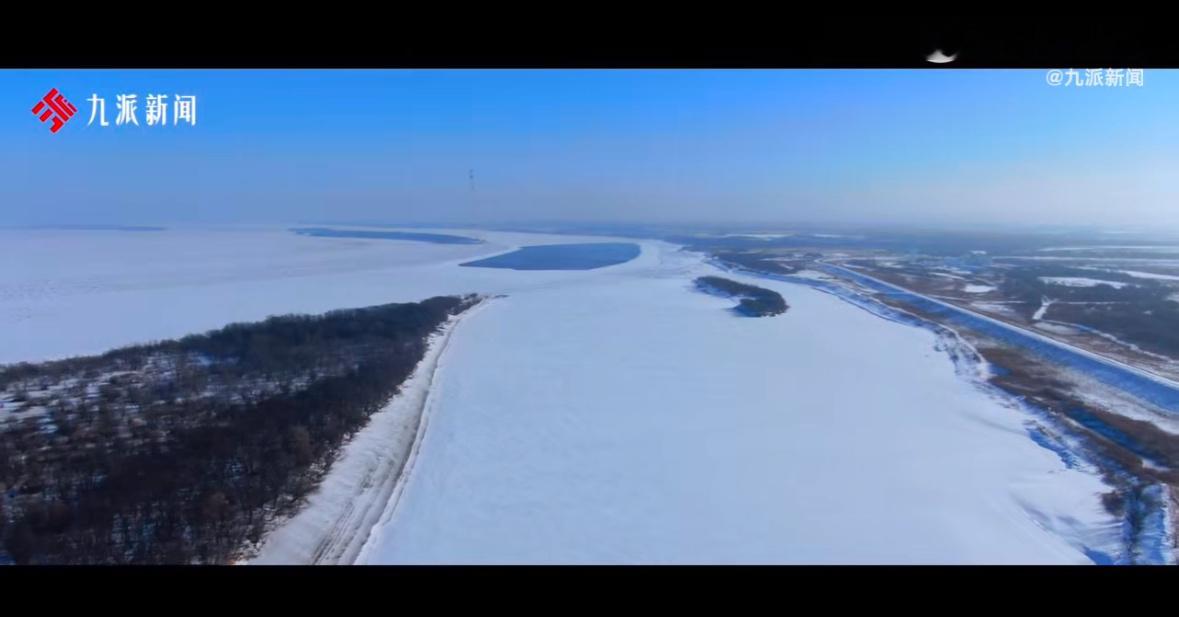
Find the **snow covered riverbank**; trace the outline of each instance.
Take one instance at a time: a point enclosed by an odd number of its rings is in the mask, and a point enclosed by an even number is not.
[[[369,532],[377,522],[394,494],[422,423],[422,418],[441,356],[460,321],[482,307],[475,307],[464,314],[454,317],[446,327],[432,338],[429,349],[412,376],[403,384],[399,393],[384,409],[370,417],[368,424],[344,448],[325,478],[296,515],[279,523],[266,537],[249,564],[351,564],[356,560]]]

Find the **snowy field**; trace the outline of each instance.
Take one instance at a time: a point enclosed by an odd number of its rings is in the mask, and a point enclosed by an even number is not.
[[[533,244],[606,241],[617,239],[452,230],[488,241],[479,245],[440,245],[403,241],[300,237],[280,229],[143,232],[7,231],[0,245],[0,363],[99,352],[114,346],[176,336],[277,313],[314,312],[455,293],[503,294],[463,317],[436,344],[402,394],[354,438],[305,509],[266,538],[258,563],[1088,563],[1087,550],[1116,553],[1122,528],[1099,504],[1106,487],[1089,468],[1072,466],[1028,437],[1030,414],[957,372],[932,332],[891,322],[809,287],[744,276],[725,275],[781,292],[791,309],[772,318],[737,318],[727,310],[732,301],[693,291],[694,277],[720,273],[698,257],[661,242],[644,241],[637,260],[589,271],[525,271],[458,267],[459,263]]]
[[[1038,277],[1044,283],[1069,287],[1093,287],[1099,285],[1107,285],[1116,289],[1121,289],[1128,284],[1123,282],[1103,280],[1081,277]]]
[[[1179,281],[1179,276],[1159,273],[1130,270],[1113,270],[1107,269],[1104,271],[1125,274],[1137,278],[1171,281]],[[1095,268],[1087,268],[1090,269],[1097,269]]]

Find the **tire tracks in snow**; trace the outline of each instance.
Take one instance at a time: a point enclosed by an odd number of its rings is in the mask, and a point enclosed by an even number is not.
[[[435,392],[434,383],[443,364],[442,359],[447,345],[444,344],[435,358],[425,390],[425,395],[418,411],[418,423],[411,448],[400,471],[396,476],[389,497],[381,503],[382,509],[377,520],[369,526],[363,542],[356,553],[345,563],[354,564],[364,564],[381,537],[381,531],[394,517],[407,485],[411,478],[428,428],[435,401]],[[492,296],[466,312],[464,317],[468,318],[485,307],[493,300],[502,296]],[[449,339],[457,328],[457,324],[449,332],[445,343],[449,343]]]
[[[427,425],[427,418],[438,369],[452,337],[463,321],[480,311],[496,297],[492,295],[451,319],[436,336],[414,373],[380,414],[388,414],[379,418],[375,417],[346,445],[310,502],[299,512],[267,534],[257,556],[249,563],[262,564],[349,564],[357,562],[372,535],[388,520],[390,505],[395,503],[410,472]],[[412,423],[411,439],[405,444],[402,433]]]

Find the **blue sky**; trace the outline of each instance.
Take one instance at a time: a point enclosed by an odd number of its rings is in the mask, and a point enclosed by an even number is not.
[[[397,222],[486,223],[540,221],[707,222],[1034,223],[1179,226],[1179,71],[1146,70],[1143,87],[1073,88],[1047,86],[1043,70],[824,71],[253,71],[0,71],[0,224],[170,224],[192,222],[290,222],[346,219]],[[142,100],[149,93],[197,95],[197,126],[147,127]],[[29,110],[53,86],[78,107],[78,114],[55,136]],[[113,126],[116,93],[139,93],[139,126]],[[88,126],[91,93],[106,97],[109,127]]]

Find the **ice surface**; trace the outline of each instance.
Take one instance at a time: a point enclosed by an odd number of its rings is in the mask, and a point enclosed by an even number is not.
[[[229,322],[258,320],[277,313],[317,313],[333,309],[421,299],[443,293],[498,291],[504,287],[495,281],[537,286],[575,273],[538,272],[526,278],[515,271],[496,277],[481,269],[455,267],[459,262],[512,250],[526,244],[569,243],[580,237],[498,233],[484,244],[470,245],[375,239],[323,238],[298,235],[285,228],[175,229],[149,233],[106,231],[0,230],[0,363],[49,359],[74,355],[101,353],[113,347],[175,337],[225,326]],[[442,233],[484,238],[484,231],[438,230]]]
[[[459,267],[458,263],[532,244],[612,241],[606,238],[443,230],[487,240],[480,246],[302,236],[282,230],[171,230],[149,234],[85,231],[4,232],[0,253],[0,362],[101,352],[114,346],[176,336],[277,313],[313,312],[456,293],[505,294],[462,320],[438,355],[430,386],[420,377],[355,437],[303,511],[268,536],[260,562],[302,563],[320,556],[325,562],[413,563],[1089,563],[1086,551],[1117,552],[1120,523],[1101,509],[1099,494],[1108,489],[1090,468],[1067,466],[1057,454],[1028,438],[1032,418],[1019,407],[959,375],[932,332],[898,324],[808,287],[729,273],[727,277],[779,291],[792,309],[776,319],[742,320],[723,310],[731,301],[693,292],[694,277],[721,273],[698,257],[661,242],[641,241],[642,254],[631,262],[589,271],[524,271]],[[409,431],[420,409],[426,424],[407,475],[389,478],[405,460]]]
[[[1089,472],[1066,468],[1057,455],[1028,439],[1025,414],[959,377],[930,332],[892,323],[812,289],[753,278],[743,280],[782,292],[792,307],[790,314],[770,320],[741,320],[717,310],[725,300],[689,292],[692,277],[719,272],[688,256],[658,248],[658,267],[619,267],[608,276],[512,295],[471,318],[447,351],[415,470],[360,556],[367,563],[1089,563],[1085,547],[1114,550],[1121,529],[1099,504],[1097,494],[1109,488]]]

